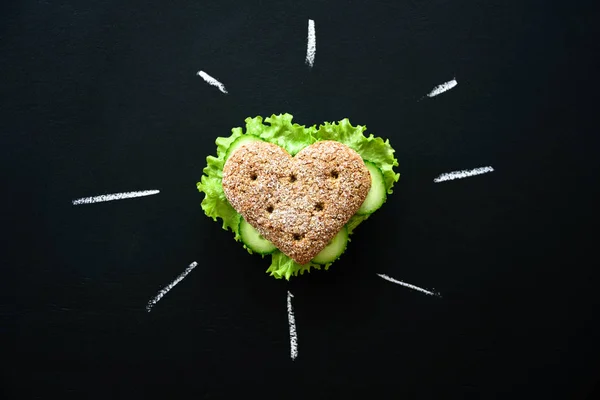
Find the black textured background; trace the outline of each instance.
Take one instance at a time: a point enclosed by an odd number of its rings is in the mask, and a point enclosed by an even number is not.
[[[265,398],[335,399],[340,398],[545,398],[584,399],[599,377],[597,238],[598,136],[596,83],[597,15],[591,1],[222,1],[18,1],[0,4],[0,134],[3,243],[0,286],[1,397],[5,399],[48,398],[71,393],[81,398],[148,398],[161,392],[169,398],[234,398],[252,393]],[[401,179],[385,207],[359,228],[345,256],[328,272],[317,272],[285,283],[264,274],[269,262],[248,254],[200,210],[202,195],[195,190],[207,155],[215,153],[214,141],[249,116],[291,112],[298,123],[311,124],[348,117],[352,123],[367,125],[371,133],[390,139],[400,163]],[[159,196],[74,207],[70,200],[93,195],[147,189],[161,189]],[[299,358],[290,361],[286,303],[287,289],[293,293],[299,342]],[[433,184],[439,173],[491,165],[496,172],[458,181]],[[147,314],[145,304],[195,260],[200,265]],[[304,64],[308,18],[316,21],[317,51],[313,70]],[[443,293],[440,300],[377,278],[377,272]],[[459,86],[439,97],[417,101],[436,85],[456,77]],[[201,69],[221,80],[230,92],[226,96],[195,75]]]

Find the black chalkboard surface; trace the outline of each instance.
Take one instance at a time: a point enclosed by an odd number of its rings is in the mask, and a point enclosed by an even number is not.
[[[81,398],[236,398],[249,393],[272,399],[521,398],[582,399],[589,395],[600,374],[596,248],[598,145],[595,44],[598,29],[591,2],[493,1],[193,1],[157,2],[20,0],[0,4],[0,124],[2,175],[2,273],[0,281],[1,399],[51,398],[71,394]],[[385,206],[360,226],[345,254],[329,271],[315,271],[285,282],[266,275],[269,260],[249,254],[199,208],[203,197],[196,188],[208,156],[216,153],[215,139],[244,124],[245,117],[292,113],[295,122],[310,125],[347,118],[395,146],[401,177]],[[73,200],[101,195],[156,190],[147,196],[81,204]],[[289,322],[293,313],[297,354],[293,354]],[[456,180],[433,181],[453,171],[466,171]],[[310,20],[314,22],[314,55],[311,51]]]

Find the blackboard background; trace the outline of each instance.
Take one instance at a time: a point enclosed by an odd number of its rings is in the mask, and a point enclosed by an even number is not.
[[[173,397],[226,398],[253,392],[264,398],[420,398],[585,398],[599,377],[598,308],[595,236],[598,146],[593,54],[597,51],[593,2],[499,1],[455,1],[201,2],[48,1],[4,1],[0,7],[0,112],[3,242],[0,288],[1,397],[9,400],[71,393],[83,398],[146,398],[158,392]],[[298,123],[311,124],[344,118],[390,140],[397,151],[402,178],[384,208],[358,230],[345,256],[328,273],[318,272],[287,283],[264,275],[268,261],[249,255],[201,211],[196,186],[207,155],[215,153],[214,139],[243,124],[244,117],[290,112]],[[147,189],[161,189],[159,196],[74,207],[70,200],[91,195]],[[299,340],[299,358],[290,361],[286,303],[287,289],[293,293]],[[432,179],[444,171],[493,165],[495,173],[435,185]],[[196,259],[200,265],[147,314],[145,303]],[[307,19],[316,21],[317,51],[313,70],[305,65]],[[381,280],[376,272],[442,292],[441,300]],[[456,77],[459,86],[439,97],[417,101],[436,85]],[[194,74],[201,69],[223,81],[230,94],[224,95]]]

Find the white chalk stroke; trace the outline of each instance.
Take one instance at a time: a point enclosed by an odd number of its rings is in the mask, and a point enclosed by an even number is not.
[[[411,284],[401,281],[395,279],[388,276],[384,274],[376,274],[380,277],[390,282],[401,285],[414,290],[430,295],[438,297],[442,297],[439,293],[427,290]]]
[[[197,75],[201,77],[209,84],[218,88],[221,92],[226,94],[228,93],[223,84],[213,77],[209,75],[203,71],[199,71],[198,70]]]
[[[451,171],[453,172],[443,173],[433,180],[436,183],[457,179],[460,179],[477,175],[484,174],[489,172],[493,172],[494,170],[490,165],[485,167],[481,167],[469,170]]]
[[[316,53],[316,41],[315,24],[314,20],[310,19],[308,21],[308,34],[307,43],[306,62],[311,68],[313,67]]]
[[[427,97],[434,97],[447,91],[457,86],[457,82],[456,79],[452,79],[452,80],[441,84],[433,88],[431,92],[427,94]]]
[[[197,262],[194,261],[187,267],[185,271],[181,274],[171,283],[165,287],[161,290],[159,292],[153,299],[149,301],[146,307],[148,313],[150,312],[153,306],[176,285],[182,280],[197,266]]]
[[[287,297],[287,307],[289,327],[290,339],[290,355],[292,360],[295,360],[298,355],[298,342],[296,328],[295,319],[293,310],[292,303],[293,294],[288,290]]]
[[[103,202],[126,199],[141,197],[153,195],[160,193],[160,190],[147,190],[143,191],[127,192],[122,193],[106,194],[97,196],[81,198],[72,200],[72,205],[90,204],[94,203]]]

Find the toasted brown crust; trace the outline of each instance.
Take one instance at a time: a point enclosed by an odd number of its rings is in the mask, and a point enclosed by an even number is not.
[[[267,239],[274,243],[280,250],[300,264],[306,264],[327,245],[362,205],[370,188],[370,174],[359,154],[344,144],[333,141],[321,141],[305,148],[292,158],[282,147],[266,142],[258,141],[243,145],[232,154],[224,165],[222,182],[225,195],[232,206]]]

